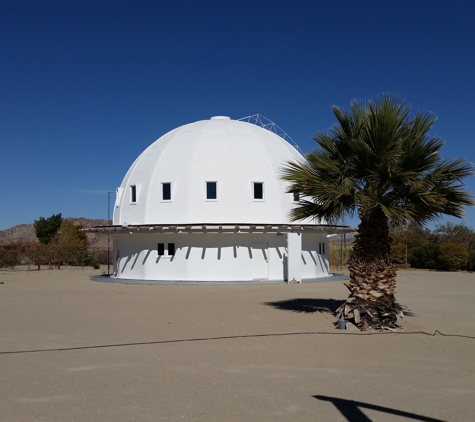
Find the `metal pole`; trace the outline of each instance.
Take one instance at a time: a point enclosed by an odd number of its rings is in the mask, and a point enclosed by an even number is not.
[[[107,258],[108,272],[108,277],[110,274],[110,237],[108,234],[108,254]],[[112,192],[108,192],[108,225],[110,225],[110,193]]]
[[[347,253],[346,238],[346,234],[344,231],[343,236],[344,246],[345,254],[345,258],[347,258]]]
[[[344,269],[343,268],[343,240],[340,234],[340,270]]]
[[[107,272],[109,277],[110,275],[110,235],[108,235],[108,254],[107,258],[108,272]],[[108,191],[108,225],[112,225],[111,219],[110,216],[110,194],[112,193],[116,193],[113,191]]]

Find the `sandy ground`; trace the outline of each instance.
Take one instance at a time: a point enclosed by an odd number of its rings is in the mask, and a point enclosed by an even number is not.
[[[403,330],[395,334],[365,334],[335,330],[331,311],[348,295],[341,281],[291,285],[149,285],[143,286],[94,282],[90,275],[100,275],[103,270],[65,268],[60,270],[22,271],[0,271],[0,324],[0,421],[7,421],[331,421],[475,421],[475,274],[407,270],[399,272],[398,299],[412,311]],[[416,332],[432,333],[436,330],[453,336],[431,336]]]

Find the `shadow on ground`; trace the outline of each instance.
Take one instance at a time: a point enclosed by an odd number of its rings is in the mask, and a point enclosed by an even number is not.
[[[271,306],[277,309],[304,313],[313,313],[317,312],[334,314],[339,307],[345,302],[344,300],[326,299],[298,298],[274,302],[264,302],[265,305]],[[408,310],[404,310],[404,317],[415,317],[414,313]]]
[[[344,301],[343,300],[327,299],[296,298],[287,300],[274,302],[265,302],[265,305],[271,306],[277,309],[282,310],[286,310],[296,312],[313,313],[317,312],[324,313],[334,313]]]
[[[400,416],[407,419],[425,422],[446,422],[441,420],[417,414],[407,412],[396,409],[375,405],[368,403],[338,398],[319,395],[312,396],[319,400],[331,402],[346,419],[349,422],[373,422],[362,411],[361,409],[370,409],[379,412],[392,415]]]

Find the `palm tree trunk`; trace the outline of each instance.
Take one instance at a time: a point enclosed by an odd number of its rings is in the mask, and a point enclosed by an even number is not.
[[[345,285],[351,291],[348,299],[336,312],[338,318],[343,318],[352,322],[363,331],[370,329],[390,329],[397,328],[397,315],[403,317],[402,308],[395,300],[396,275],[397,267],[391,260],[391,239],[389,235],[388,219],[380,208],[369,211],[360,208],[359,213],[361,221],[358,227],[358,233],[355,237],[354,254],[349,263],[350,279]]]

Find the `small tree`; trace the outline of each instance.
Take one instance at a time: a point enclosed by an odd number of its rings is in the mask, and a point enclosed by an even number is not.
[[[440,253],[439,260],[440,258],[441,269],[447,271],[457,271],[461,270],[465,268],[469,257],[469,253],[466,247],[460,244],[450,243],[445,243],[440,246]]]
[[[390,234],[392,239],[393,258],[393,262],[397,264],[406,264],[406,257],[411,256],[414,250],[429,243],[432,237],[431,232],[426,228],[424,228],[417,224],[411,223],[411,224],[403,226],[399,228],[393,228]],[[407,262],[410,262],[409,258]]]
[[[393,253],[392,261],[396,264],[406,264],[407,248],[407,244],[405,243],[397,242],[393,245],[392,253]]]
[[[52,262],[59,270],[61,265],[78,263],[80,259],[81,254],[83,254],[87,247],[88,240],[86,234],[80,231],[82,226],[77,226],[68,220],[64,220],[61,224],[60,228],[49,244]]]
[[[291,221],[300,221],[310,218],[322,219],[331,223],[338,222],[346,215],[358,214],[360,221],[353,248],[354,254],[349,263],[350,279],[346,285],[350,291],[350,297],[336,312],[338,318],[354,321],[361,330],[397,327],[397,316],[403,316],[402,306],[397,303],[395,295],[397,269],[392,259],[392,240],[388,229],[413,223],[422,225],[443,215],[463,217],[464,206],[475,205],[474,198],[462,183],[462,179],[473,175],[473,166],[463,159],[443,160],[439,154],[444,143],[441,139],[428,135],[436,117],[425,113],[419,113],[410,118],[410,106],[385,95],[376,101],[352,102],[350,112],[333,106],[334,114],[338,121],[327,133],[318,132],[314,137],[319,147],[306,155],[306,159],[287,163],[282,171],[282,178],[288,182],[288,193],[299,193],[301,200],[290,212]]]
[[[61,212],[60,214],[54,215],[46,219],[44,217],[40,217],[39,220],[35,220],[34,225],[36,235],[41,244],[49,244],[58,231],[61,225],[62,221]]]
[[[431,269],[440,269],[440,245],[436,243],[428,243],[414,249],[409,257],[409,262],[413,268]]]
[[[38,270],[40,271],[41,265],[45,265],[49,263],[49,247],[48,245],[36,242],[30,242],[28,245],[28,254],[29,258],[34,265],[36,265]]]
[[[24,255],[27,260],[29,264],[37,265],[39,271],[41,265],[47,264],[44,250],[48,247],[36,241],[31,240],[24,243],[24,248],[25,252]]]
[[[0,245],[0,268],[9,268],[13,269],[13,268],[21,263],[24,250],[24,246],[21,242],[17,241],[14,241]]]

